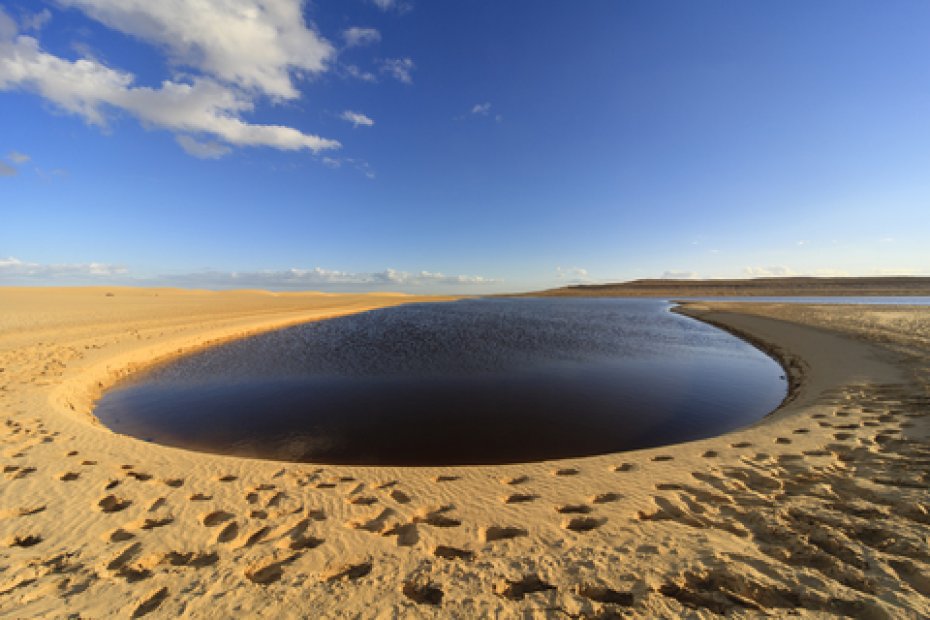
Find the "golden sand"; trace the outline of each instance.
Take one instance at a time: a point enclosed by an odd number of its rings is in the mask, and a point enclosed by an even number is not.
[[[683,312],[738,333],[777,353],[792,372],[793,396],[779,411],[749,428],[707,440],[628,453],[517,465],[425,468],[315,466],[217,456],[158,446],[115,434],[95,423],[91,407],[101,391],[135,368],[217,342],[287,325],[422,299],[387,295],[342,295],[87,288],[81,289],[0,289],[0,617],[373,617],[500,618],[779,616],[795,613],[803,617],[918,618],[930,616],[930,422],[930,309],[913,307],[800,306],[772,304],[691,304]]]

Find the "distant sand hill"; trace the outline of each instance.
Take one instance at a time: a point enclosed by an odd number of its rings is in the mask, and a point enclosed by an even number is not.
[[[588,285],[576,285],[536,292],[526,293],[520,296],[644,297],[666,297],[789,296],[930,296],[930,277],[899,277],[852,277],[830,278],[806,277],[692,280],[682,279],[648,279],[619,283]]]

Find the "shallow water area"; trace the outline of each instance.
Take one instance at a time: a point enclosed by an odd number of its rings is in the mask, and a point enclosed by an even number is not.
[[[208,349],[155,368],[106,393],[94,413],[111,430],[159,443],[203,451],[280,460],[351,464],[434,465],[508,463],[598,454],[681,442],[716,435],[754,422],[777,407],[787,392],[782,368],[765,354],[728,333],[668,311],[672,305],[659,299],[487,299],[408,305],[297,326]]]

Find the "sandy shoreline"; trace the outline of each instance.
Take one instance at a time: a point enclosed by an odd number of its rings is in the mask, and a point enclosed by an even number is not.
[[[720,437],[664,448],[544,463],[456,468],[341,467],[269,462],[195,453],[140,442],[95,426],[87,414],[98,393],[140,364],[243,334],[411,300],[396,296],[193,292],[143,289],[0,289],[0,455],[0,616],[161,617],[556,617],[678,617],[783,615],[791,608],[803,616],[918,617],[930,616],[930,495],[928,487],[930,388],[930,310],[923,308],[861,308],[775,304],[691,304],[681,312],[742,334],[787,360],[795,382],[792,400],[757,425]]]

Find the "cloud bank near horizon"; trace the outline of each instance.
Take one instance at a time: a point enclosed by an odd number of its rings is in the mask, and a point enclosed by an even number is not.
[[[128,285],[151,286],[174,286],[186,288],[228,289],[237,288],[256,288],[274,290],[345,290],[427,292],[431,289],[444,289],[484,287],[501,284],[503,280],[477,275],[450,275],[431,271],[408,272],[389,268],[375,272],[351,272],[320,268],[253,271],[230,271],[208,270],[150,276],[135,275],[124,266],[102,263],[40,264],[10,257],[0,259],[0,285],[72,284]]]

